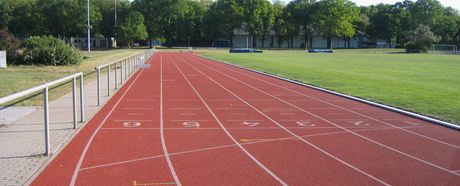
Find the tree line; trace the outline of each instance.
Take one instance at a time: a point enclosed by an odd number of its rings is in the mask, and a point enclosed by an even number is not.
[[[249,33],[255,46],[257,38],[262,41],[262,45],[257,47],[272,47],[263,42],[267,36],[272,33],[276,35],[277,40],[275,44],[280,45],[284,42],[288,42],[290,47],[294,47],[292,43],[294,38],[302,35],[306,46],[312,46],[313,35],[321,35],[327,39],[328,47],[332,48],[332,37],[350,39],[358,32],[366,33],[371,39],[384,39],[391,43],[403,46],[409,42],[415,30],[422,30],[430,32],[437,37],[436,41],[440,43],[459,45],[460,41],[460,15],[457,9],[442,6],[437,0],[423,0],[411,1],[407,0],[393,4],[383,4],[359,7],[349,0],[294,0],[286,4],[282,1],[276,0],[272,3],[268,0],[151,0],[116,0],[117,21],[115,21],[115,0],[91,0],[91,27],[93,36],[106,37],[113,37],[129,46],[135,40],[160,40],[169,45],[185,45],[189,40],[197,45],[209,45],[214,39],[227,39],[231,41],[236,29]],[[29,35],[52,35],[56,37],[69,37],[84,36],[86,32],[86,0],[0,0],[0,28],[7,28],[16,35],[24,34]]]

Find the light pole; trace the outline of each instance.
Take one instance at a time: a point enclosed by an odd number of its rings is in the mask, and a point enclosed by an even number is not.
[[[91,43],[90,38],[90,7],[89,0],[87,0],[87,44],[88,54],[91,50],[90,43]]]

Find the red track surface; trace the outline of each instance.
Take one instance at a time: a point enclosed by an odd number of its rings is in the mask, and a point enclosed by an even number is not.
[[[32,185],[150,185],[163,184],[206,185],[298,185],[313,184],[332,185],[460,185],[460,133],[455,131],[374,107],[290,83],[201,58],[188,53],[157,53],[149,62],[152,66],[135,74],[35,180]]]

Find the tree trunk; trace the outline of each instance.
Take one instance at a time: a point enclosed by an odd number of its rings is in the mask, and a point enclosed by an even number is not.
[[[332,36],[329,32],[327,35],[327,48],[331,50],[332,50]]]
[[[230,41],[230,48],[233,48],[233,36],[234,38],[233,34],[230,34],[230,39],[229,37]]]
[[[257,47],[256,44],[256,37],[252,36],[251,35],[252,41],[252,48],[256,48]]]
[[[313,38],[311,35],[310,38],[309,48],[313,48]]]
[[[309,35],[306,27],[304,24],[304,39],[305,49],[308,50],[308,46],[307,48],[309,41]]]
[[[153,48],[152,43],[152,36],[153,35],[149,34],[149,42],[148,40],[149,44],[149,48],[152,49]]]
[[[274,48],[274,44],[273,39],[274,41],[274,36],[272,35],[271,34],[270,48]]]
[[[262,48],[266,47],[265,46],[264,44],[266,36],[265,33],[262,35]]]

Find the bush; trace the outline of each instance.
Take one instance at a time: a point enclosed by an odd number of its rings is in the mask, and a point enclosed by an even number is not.
[[[407,52],[425,52],[429,50],[430,46],[434,43],[439,41],[441,37],[435,36],[433,32],[431,32],[430,27],[425,25],[421,25],[413,31],[410,32],[407,37],[408,41],[406,44],[405,48]]]
[[[7,53],[7,60],[8,64],[15,64],[19,59],[18,50],[20,47],[20,41],[13,36],[8,30],[4,29],[0,30],[0,50],[2,51],[6,51]]]
[[[82,56],[76,48],[68,46],[65,42],[59,39],[55,38],[51,36],[45,36],[43,37],[31,37],[25,42],[24,61],[27,64],[34,64],[51,65],[55,66],[60,65],[71,65],[80,63],[82,60]]]

